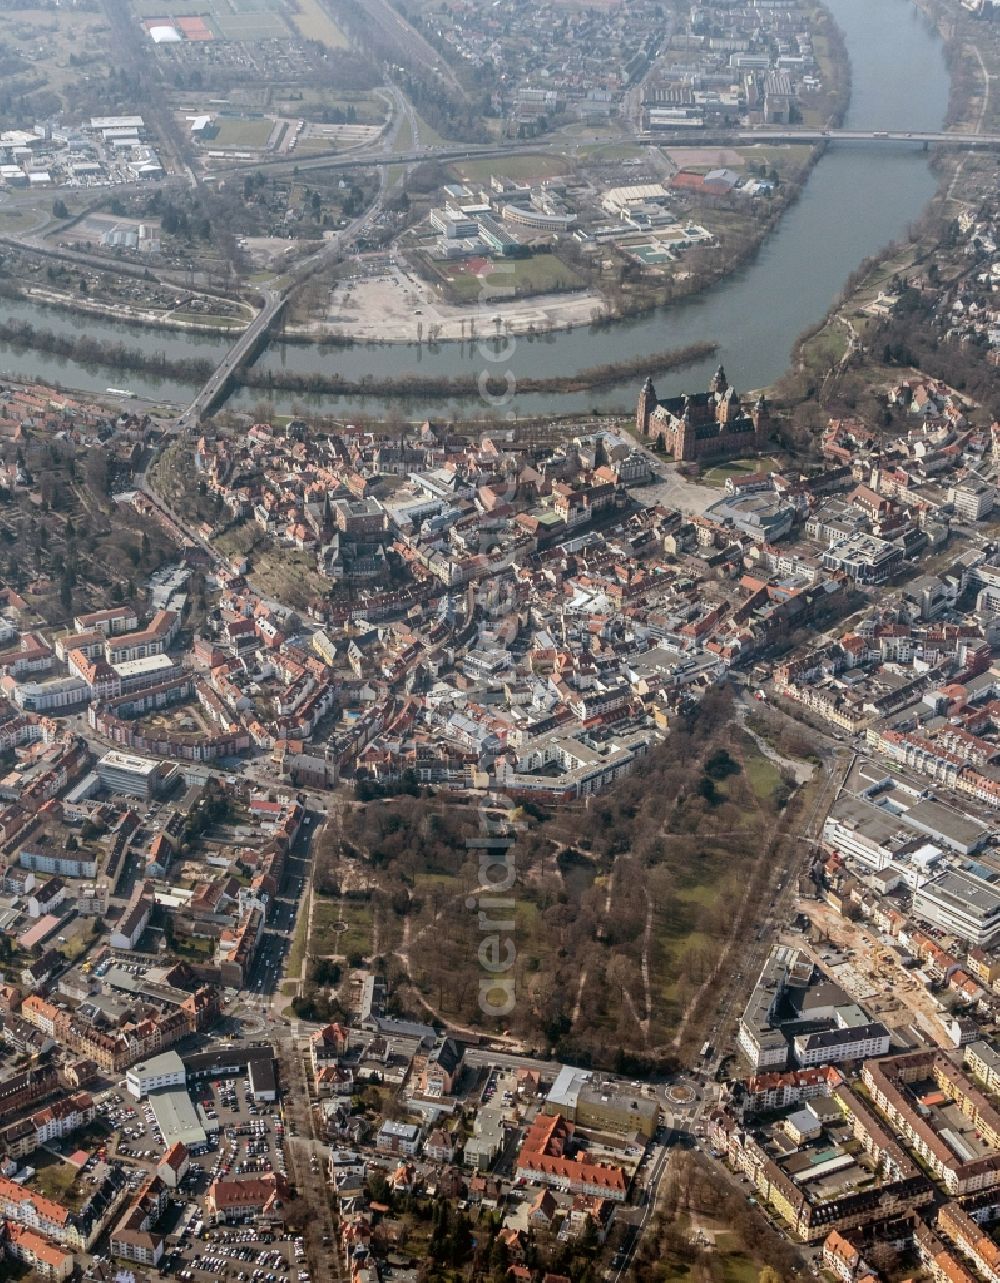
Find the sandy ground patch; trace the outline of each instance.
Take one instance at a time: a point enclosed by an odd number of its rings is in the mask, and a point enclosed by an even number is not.
[[[437,340],[459,340],[494,329],[493,317],[500,316],[506,329],[515,334],[589,323],[595,309],[603,307],[600,295],[591,291],[544,295],[518,300],[486,300],[483,305],[458,306],[442,301],[431,286],[397,267],[379,276],[338,284],[332,295],[325,323],[313,323],[309,328],[314,334],[326,330],[350,334],[359,341],[417,341],[419,326],[425,341],[435,326]]]

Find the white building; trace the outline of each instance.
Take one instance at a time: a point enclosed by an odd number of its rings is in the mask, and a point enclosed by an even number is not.
[[[135,1099],[141,1099],[154,1090],[179,1086],[183,1087],[186,1083],[186,1071],[180,1056],[174,1051],[168,1051],[149,1060],[138,1063],[128,1069],[126,1077],[126,1088]]]

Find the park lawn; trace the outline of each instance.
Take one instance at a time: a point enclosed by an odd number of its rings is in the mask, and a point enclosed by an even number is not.
[[[461,889],[454,874],[448,873],[443,873],[422,872],[414,875],[413,880],[413,896],[420,896],[436,890],[442,890],[458,893]]]
[[[303,39],[314,40],[330,49],[344,49],[348,47],[348,42],[342,31],[333,21],[319,0],[296,0],[298,12],[293,16],[293,22]]]
[[[370,901],[358,901],[347,898],[330,898],[317,896],[314,902],[309,947],[309,954],[315,957],[333,954],[347,956],[356,953],[367,955],[371,952],[374,915],[374,909]],[[340,922],[347,924],[345,929],[337,930]]]
[[[337,924],[342,920],[341,901],[338,897],[330,898],[316,894],[314,898],[311,916],[308,950],[311,956],[323,956],[341,953],[341,942],[346,932],[337,930]]]
[[[846,327],[840,323],[838,318],[834,317],[813,337],[805,345],[803,353],[804,363],[810,367],[825,370],[837,364],[846,353],[848,346],[848,333]]]
[[[704,484],[722,487],[730,477],[737,478],[750,476],[758,472],[780,471],[781,466],[780,461],[773,457],[753,457],[732,460],[715,466],[707,470],[701,479]]]
[[[217,146],[231,146],[262,147],[266,146],[273,128],[273,122],[267,118],[248,118],[225,116],[219,116],[215,122],[216,134],[212,141]]]
[[[342,903],[343,918],[348,924],[347,930],[341,933],[339,950],[346,957],[358,953],[366,956],[372,953],[374,916],[374,907],[370,901],[362,902],[347,899]]]
[[[512,179],[531,180],[567,174],[570,167],[566,158],[542,153],[528,153],[498,158],[462,161],[452,166],[453,171],[462,182],[487,182],[493,173]]]
[[[755,748],[744,756],[744,771],[747,779],[755,794],[762,803],[769,804],[781,782],[781,775],[778,767]]]

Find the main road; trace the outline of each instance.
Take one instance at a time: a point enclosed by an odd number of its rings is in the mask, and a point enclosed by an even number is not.
[[[833,141],[954,147],[963,149],[1000,150],[1000,134],[934,131],[769,128],[743,129],[706,129],[702,127],[684,127],[677,129],[642,133],[624,141],[640,146],[677,148],[782,144],[816,144]],[[458,144],[416,147],[401,151],[356,149],[346,154],[329,153],[310,158],[261,160],[225,168],[226,175],[263,170],[279,173],[283,170],[336,169],[392,166],[417,163],[424,160],[452,161],[498,158],[521,153],[568,152],[582,140],[557,139],[545,141],[521,141],[504,144]]]

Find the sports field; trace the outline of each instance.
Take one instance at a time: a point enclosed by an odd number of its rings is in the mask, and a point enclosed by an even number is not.
[[[281,0],[133,0],[135,10],[141,20],[158,19],[177,26],[188,39],[216,39],[249,42],[265,39],[289,39],[292,31],[284,19],[285,7]],[[202,19],[200,24],[179,23],[179,19]]]

